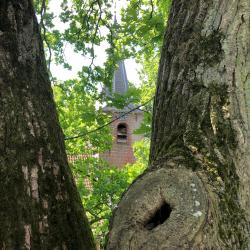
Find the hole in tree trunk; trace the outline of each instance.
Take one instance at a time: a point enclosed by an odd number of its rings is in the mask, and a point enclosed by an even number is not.
[[[145,227],[146,229],[151,230],[157,227],[157,226],[162,224],[169,218],[172,211],[170,205],[165,202],[164,202],[155,212],[151,218],[146,222]]]

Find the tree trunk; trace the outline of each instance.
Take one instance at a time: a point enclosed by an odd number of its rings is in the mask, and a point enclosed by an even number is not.
[[[37,249],[94,249],[93,238],[85,215],[81,205],[81,201],[68,166],[64,145],[63,135],[59,125],[49,79],[46,68],[41,39],[31,0],[0,0],[0,7],[0,249]]]
[[[113,215],[107,249],[141,249],[145,250],[176,249],[250,249],[250,191],[250,142],[249,138],[250,62],[250,0],[173,0],[168,26],[165,36],[159,71],[156,97],[155,101],[150,166],[148,170],[136,180],[124,195]]]

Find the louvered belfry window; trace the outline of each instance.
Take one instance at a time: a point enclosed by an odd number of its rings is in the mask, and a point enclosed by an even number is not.
[[[127,143],[127,137],[128,139],[127,132],[127,125],[123,123],[120,123],[117,127],[117,142],[120,143]]]

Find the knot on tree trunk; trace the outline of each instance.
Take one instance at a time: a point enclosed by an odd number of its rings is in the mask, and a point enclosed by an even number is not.
[[[124,195],[115,212],[111,224],[111,228],[107,245],[107,249],[145,249],[155,250],[166,249],[190,249],[190,246],[202,228],[205,222],[207,213],[207,201],[206,192],[200,179],[196,174],[190,170],[182,169],[161,169],[148,172],[137,180]]]

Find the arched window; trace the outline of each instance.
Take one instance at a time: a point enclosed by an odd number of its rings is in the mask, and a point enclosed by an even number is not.
[[[117,142],[120,143],[127,143],[127,125],[123,123],[120,123],[117,127]]]

